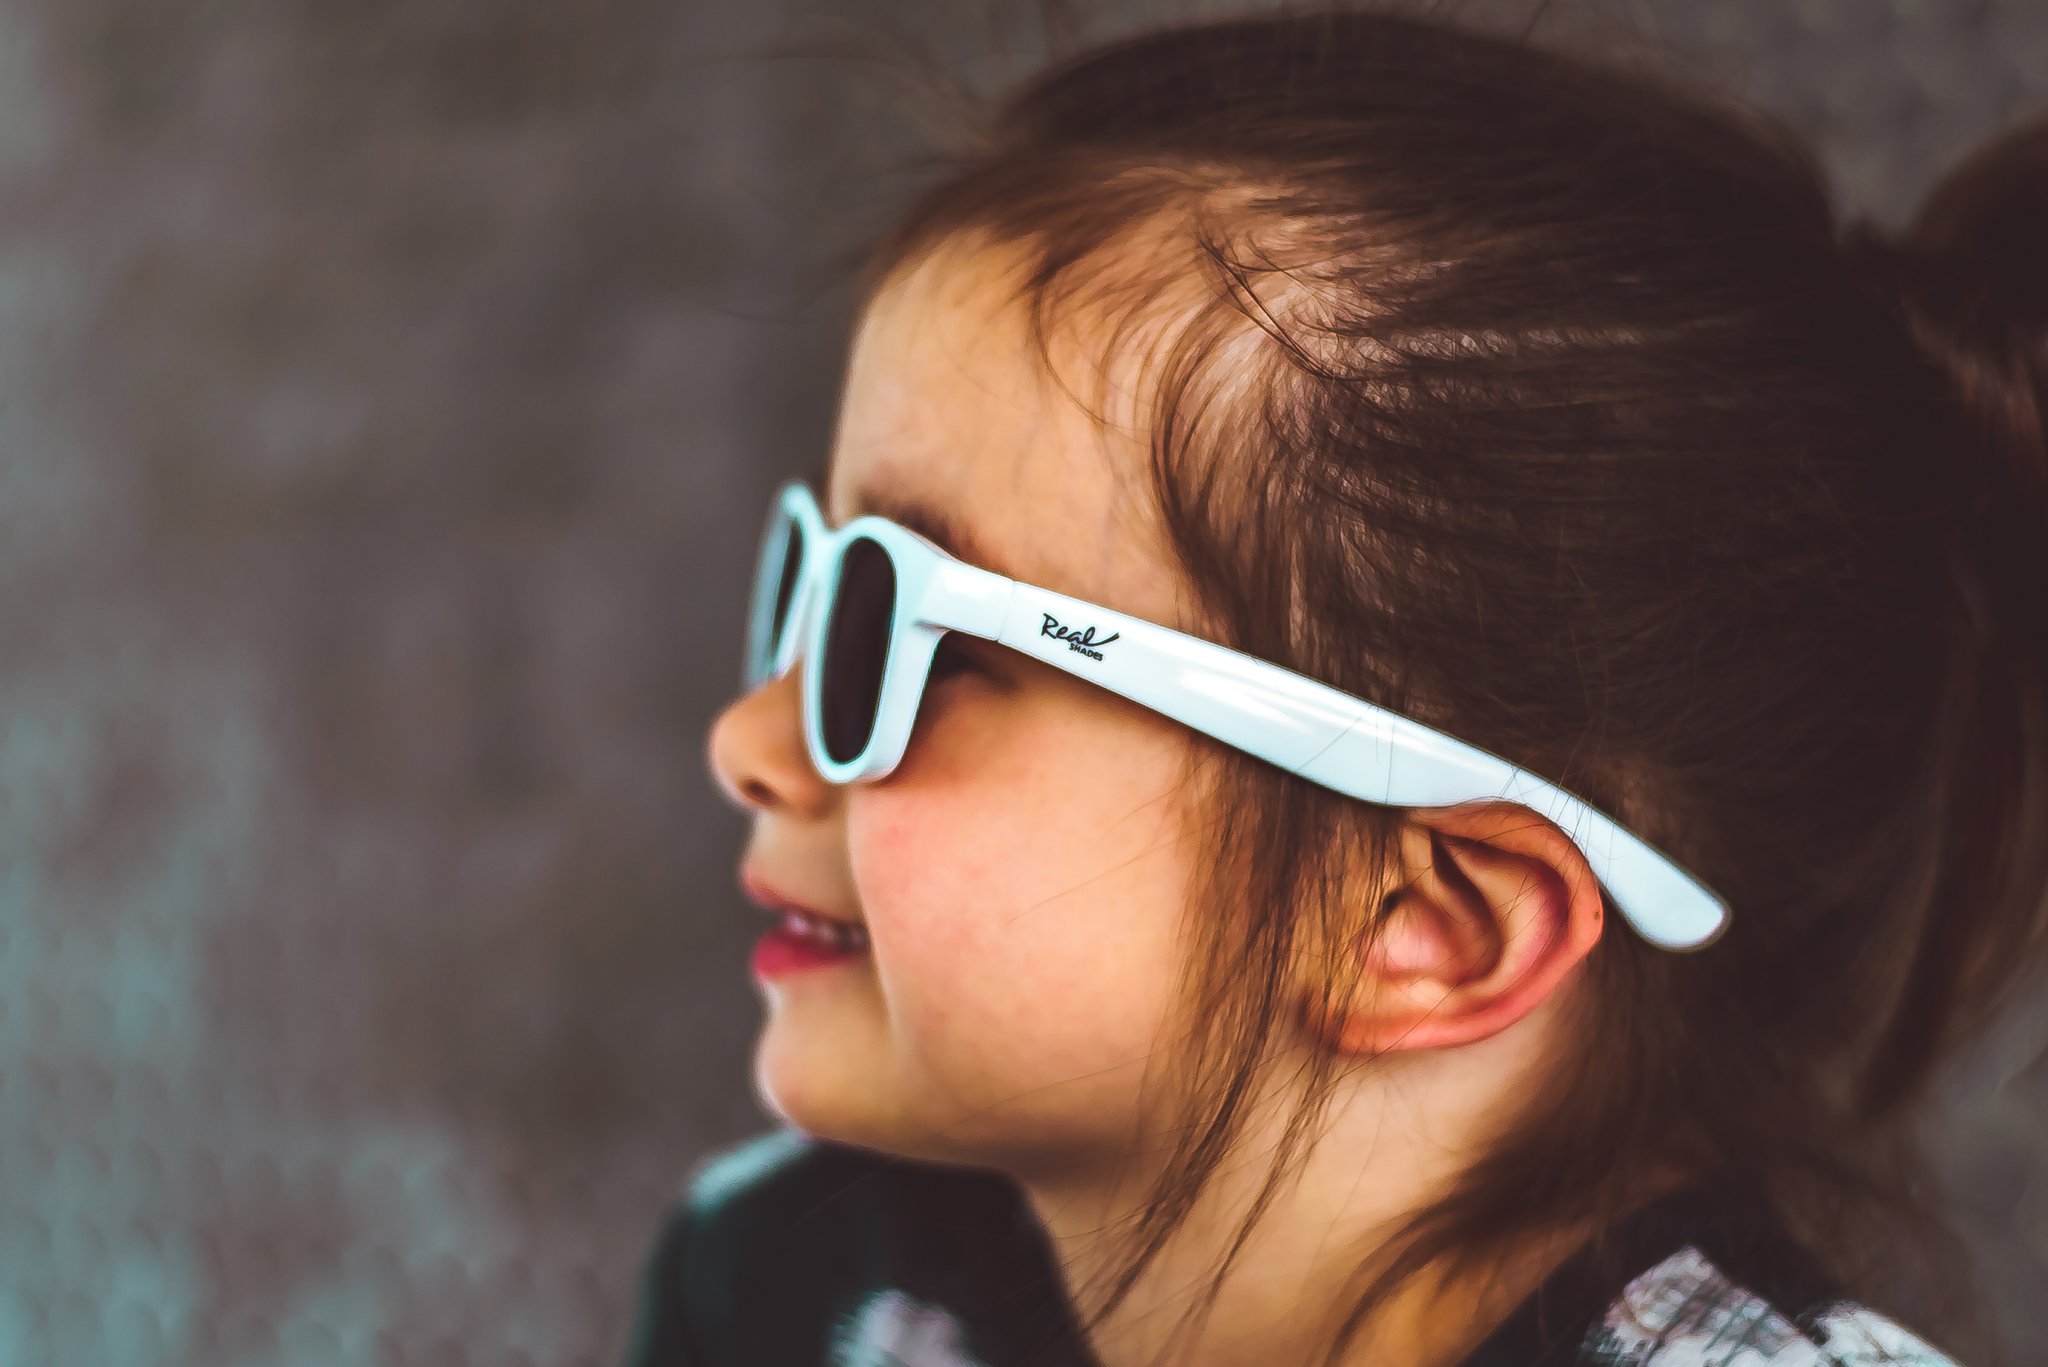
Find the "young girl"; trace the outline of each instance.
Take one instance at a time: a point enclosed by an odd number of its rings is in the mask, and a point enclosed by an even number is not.
[[[827,471],[783,492],[766,525],[745,692],[715,721],[708,758],[721,788],[755,818],[740,878],[774,921],[755,958],[768,1010],[754,1078],[784,1127],[701,1164],[654,1250],[631,1358],[636,1367],[747,1364],[1660,1364],[1951,1364],[1965,1326],[1934,1279],[1957,1246],[1934,1215],[1911,1121],[1935,1067],[2021,984],[2044,939],[2043,392],[2048,353],[2048,125],[2002,141],[1949,178],[1898,242],[1836,223],[1809,155],[1770,123],[1640,77],[1427,22],[1354,13],[1179,27],[1083,54],[1013,96],[984,142],[923,195],[876,257]]]

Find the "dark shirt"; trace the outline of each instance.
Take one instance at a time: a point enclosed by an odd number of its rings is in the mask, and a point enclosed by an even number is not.
[[[991,1171],[914,1162],[780,1128],[700,1162],[661,1228],[644,1274],[628,1367],[1099,1367],[1078,1330],[1044,1232],[1014,1182]],[[1632,1213],[1612,1231],[1628,1273],[1602,1276],[1586,1250],[1564,1261],[1464,1360],[1464,1367],[1957,1367],[1896,1323],[1842,1294],[1804,1253],[1737,1197],[1697,1186],[1674,1192]]]

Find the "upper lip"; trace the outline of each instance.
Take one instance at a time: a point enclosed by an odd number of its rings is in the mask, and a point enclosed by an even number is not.
[[[851,918],[830,913],[777,891],[751,871],[742,869],[740,877],[741,887],[749,898],[765,909],[779,911],[796,911],[825,920],[851,925],[860,924]]]

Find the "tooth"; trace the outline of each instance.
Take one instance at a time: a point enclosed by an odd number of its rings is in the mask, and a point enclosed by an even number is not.
[[[865,927],[792,909],[785,909],[782,924],[789,933],[801,935],[841,952],[864,952],[869,943]]]

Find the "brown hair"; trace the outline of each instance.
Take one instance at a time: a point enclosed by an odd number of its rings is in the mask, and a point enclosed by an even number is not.
[[[1582,795],[1699,873],[1733,908],[1729,932],[1697,955],[1654,950],[1615,919],[1589,959],[1584,1008],[1546,1086],[1371,1267],[1332,1361],[1385,1293],[1438,1258],[1453,1264],[1525,1232],[1622,1214],[1648,1172],[1676,1166],[1759,1199],[1858,1296],[1897,1306],[1961,1248],[1936,1211],[1909,1115],[1937,1064],[2011,996],[2044,940],[2043,565],[2048,351],[2048,122],[2013,134],[1955,171],[1897,242],[1865,225],[1839,229],[1812,156],[1781,126],[1654,76],[1412,17],[1345,12],[1215,22],[1146,33],[1056,64],[1010,96],[874,254],[870,284],[966,232],[1024,249],[1037,327],[1083,301],[1115,308],[1119,346],[1160,317],[1172,275],[1201,284],[1202,300],[1145,335],[1156,392],[1151,489],[1209,635],[1466,738]],[[1385,867],[1401,813],[1338,795],[1190,733],[1201,811],[1217,830],[1186,1001],[1198,1100],[1130,1239],[1130,1255],[1083,1316],[1092,1327],[1126,1296],[1241,1132],[1255,1070],[1282,1021],[1300,945],[1369,931],[1381,901],[1357,871]],[[1333,1083],[1338,1060],[1324,1058],[1269,1177],[1276,1190]],[[1913,1308],[1927,1332],[1964,1334],[1967,1310],[1926,1295]]]

